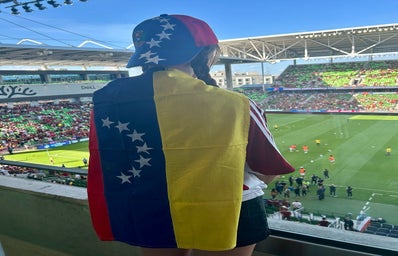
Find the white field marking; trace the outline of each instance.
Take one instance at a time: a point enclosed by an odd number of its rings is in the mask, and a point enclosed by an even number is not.
[[[369,207],[367,208],[363,208],[363,210],[361,211],[365,212],[369,210],[371,208]]]
[[[372,193],[372,194],[368,200],[362,208],[363,209],[359,212],[365,212],[369,210],[370,208],[370,201],[372,201],[372,200],[375,195],[381,195],[383,194]]]

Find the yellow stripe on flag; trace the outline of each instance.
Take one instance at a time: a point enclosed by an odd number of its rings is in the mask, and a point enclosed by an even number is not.
[[[166,163],[167,179],[171,213],[178,247],[183,248],[196,248],[204,250],[227,250],[235,247],[237,229],[242,198],[243,180],[243,174],[250,121],[249,102],[245,96],[225,90],[206,85],[201,81],[193,78],[178,70],[156,72],[154,78],[154,94]]]

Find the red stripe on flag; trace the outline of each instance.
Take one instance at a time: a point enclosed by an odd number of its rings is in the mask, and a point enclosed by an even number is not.
[[[94,123],[93,112],[91,113],[90,128],[89,143],[90,151],[90,155],[88,175],[88,182],[87,187],[91,217],[94,228],[98,235],[101,240],[115,240],[111,229],[109,214],[107,209],[108,209],[104,195],[104,188],[102,170],[100,161],[100,157],[98,149],[98,144],[96,131]]]

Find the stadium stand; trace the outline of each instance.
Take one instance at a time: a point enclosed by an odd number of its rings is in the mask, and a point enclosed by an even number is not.
[[[315,112],[324,111],[324,112],[333,110],[334,111],[364,111],[365,109],[358,102],[352,94],[344,93],[303,93],[298,92],[294,93],[272,93],[260,103],[263,108],[269,110],[296,111],[302,111]]]
[[[289,66],[276,80],[276,85],[287,88],[314,88],[337,87],[351,87],[380,86],[386,87],[397,86],[398,70],[398,61],[392,60],[387,60],[383,61],[361,62],[351,62],[333,63],[321,64],[293,65]]]
[[[291,111],[322,112],[332,111],[343,112],[390,112],[394,113],[398,112],[398,93],[370,93],[366,92],[360,93],[337,93],[331,92],[327,93],[305,92],[290,92],[278,93],[269,93],[268,97],[264,97],[259,103],[263,108],[268,110]],[[258,96],[252,97],[249,93],[249,97],[255,100]]]
[[[90,106],[86,103],[78,103],[60,102],[55,105],[52,101],[35,106],[31,106],[28,104],[16,104],[11,108],[4,106],[0,106],[0,113],[1,117],[0,126],[0,151],[15,149],[28,149],[32,147],[36,147],[41,144],[83,138],[87,138],[88,134],[88,128],[89,112]]]

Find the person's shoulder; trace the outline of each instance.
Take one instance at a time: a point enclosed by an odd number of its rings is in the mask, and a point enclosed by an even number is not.
[[[206,85],[205,89],[204,89],[206,93],[220,99],[222,98],[226,99],[227,97],[229,101],[240,101],[247,102],[248,105],[251,100],[247,97],[247,96],[241,93],[230,90],[223,88],[218,87],[216,86]]]
[[[241,93],[235,91],[222,88],[216,87],[214,87],[214,89],[221,93],[225,94],[231,97],[235,97],[239,98],[246,99],[248,100],[249,98],[245,95]]]

